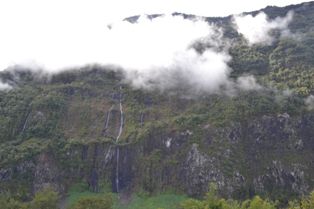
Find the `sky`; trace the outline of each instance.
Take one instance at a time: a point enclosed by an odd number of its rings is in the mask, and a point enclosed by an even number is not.
[[[300,3],[300,0],[239,0],[235,1],[225,0],[214,1],[206,0],[0,0],[0,70],[8,66],[25,62],[38,61],[39,57],[31,57],[31,55],[41,56],[41,51],[45,51],[45,56],[52,56],[65,47],[73,49],[77,48],[78,42],[80,43],[80,49],[93,49],[88,46],[99,39],[101,33],[103,38],[103,33],[107,25],[113,22],[116,22],[126,17],[139,14],[164,13],[181,12],[206,16],[225,16],[231,14],[236,14],[245,11],[250,11],[262,8],[268,5],[273,5],[282,6],[290,4]]]
[[[43,19],[49,19],[57,21],[70,18],[76,18],[78,15],[83,16],[90,16],[99,18],[105,21],[114,21],[120,18],[127,16],[146,13],[158,13],[181,12],[189,13],[207,16],[222,16],[260,9],[268,5],[284,6],[291,4],[301,3],[303,0],[236,0],[238,1],[224,0],[215,1],[207,0],[26,0],[1,0],[0,3],[1,19],[9,23],[18,19],[20,23],[38,18]],[[10,19],[4,16],[10,15]]]

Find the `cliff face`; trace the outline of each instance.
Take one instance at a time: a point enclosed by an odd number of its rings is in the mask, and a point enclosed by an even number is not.
[[[283,8],[267,7],[265,13],[283,15],[292,8],[296,11],[296,18],[292,24],[294,33],[304,29],[305,35],[303,40],[280,40],[270,47],[254,46],[250,48],[241,42],[231,47],[230,52],[234,58],[231,64],[233,69],[232,77],[252,72],[260,81],[273,86],[264,90],[240,92],[234,97],[218,94],[192,97],[179,90],[174,95],[155,91],[135,90],[123,82],[121,73],[105,67],[93,66],[78,70],[63,72],[48,79],[38,78],[34,72],[20,69],[0,73],[1,79],[15,85],[15,89],[8,92],[0,92],[0,191],[10,191],[14,194],[26,199],[34,192],[49,186],[64,194],[73,183],[86,182],[91,190],[96,192],[109,184],[114,192],[144,190],[152,193],[170,189],[182,191],[192,196],[202,196],[208,189],[209,183],[216,183],[221,195],[239,198],[260,194],[276,198],[285,198],[306,193],[314,189],[314,112],[303,99],[314,93],[313,76],[313,63],[307,62],[310,55],[288,50],[292,43],[304,49],[312,44],[313,13],[301,11],[313,11],[313,3]],[[209,21],[225,24],[230,18],[208,18]],[[289,88],[292,94],[285,94],[280,91]],[[227,31],[229,36],[235,36],[234,31]],[[298,27],[303,22],[307,27]],[[285,70],[277,67],[284,66]]]
[[[226,104],[240,102],[242,98],[214,97],[198,100],[183,99],[177,96],[158,96],[131,90],[124,86],[122,104],[124,111],[123,129],[120,141],[116,141],[121,121],[120,113],[118,108],[119,100],[116,93],[118,87],[109,90],[108,97],[100,95],[84,95],[85,90],[72,88],[75,93],[64,92],[68,86],[55,90],[68,99],[61,109],[64,114],[50,115],[34,107],[25,114],[27,124],[20,131],[19,140],[3,143],[2,165],[0,171],[1,188],[20,189],[13,187],[16,183],[26,191],[34,192],[48,186],[52,187],[60,192],[65,192],[70,185],[76,182],[87,182],[91,191],[98,192],[104,184],[110,184],[113,191],[135,191],[141,188],[149,192],[161,191],[173,188],[193,196],[201,196],[206,192],[210,183],[216,183],[222,195],[241,198],[257,194],[264,194],[273,197],[295,195],[301,195],[313,189],[314,168],[313,164],[314,146],[313,135],[314,113],[304,110],[298,114],[277,111],[264,114],[263,112],[253,113],[239,110],[241,103],[236,104],[236,116],[231,116],[223,111],[219,112],[221,105],[215,105],[219,101]],[[54,135],[50,138],[25,138],[38,125],[45,127],[45,123],[51,123],[50,117],[55,117],[55,129],[51,130]],[[270,102],[270,107],[274,107],[276,102]],[[100,72],[91,72],[91,76]],[[12,160],[7,156],[15,156]],[[256,98],[265,98],[260,95]],[[215,113],[215,117],[210,115]]]

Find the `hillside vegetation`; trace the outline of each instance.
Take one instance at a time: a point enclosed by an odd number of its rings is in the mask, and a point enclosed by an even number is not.
[[[86,184],[83,194],[69,205],[71,209],[91,208],[98,209],[125,207],[118,204],[123,196],[130,204],[129,208],[145,208],[142,204],[157,207],[189,209],[271,209],[275,208],[306,209],[314,208],[313,198],[314,180],[314,61],[314,2],[280,8],[271,6],[262,10],[271,18],[286,15],[289,10],[294,10],[294,18],[289,26],[291,33],[299,36],[289,36],[280,38],[271,45],[248,45],[242,36],[230,26],[231,17],[217,18],[207,18],[206,21],[222,24],[226,35],[234,41],[229,51],[233,58],[231,62],[231,80],[243,75],[254,75],[262,88],[257,90],[241,91],[232,96],[221,93],[191,96],[181,89],[170,93],[153,90],[133,89],[123,78],[123,72],[107,66],[93,65],[66,71],[50,76],[29,69],[15,68],[0,72],[0,79],[15,87],[9,91],[0,91],[0,205],[7,209],[15,208],[50,209],[57,208],[60,200],[68,201],[72,194],[81,193],[70,189],[76,184]],[[212,182],[217,186],[213,194],[209,187]],[[171,201],[177,204],[168,207]]]

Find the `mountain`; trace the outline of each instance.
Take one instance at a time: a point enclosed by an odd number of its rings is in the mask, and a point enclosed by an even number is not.
[[[222,94],[199,95],[192,97],[183,90],[167,93],[156,90],[135,89],[123,80],[123,72],[108,66],[92,65],[48,76],[41,72],[18,67],[0,72],[1,80],[13,86],[13,90],[0,92],[0,193],[8,192],[18,199],[29,200],[36,191],[49,187],[64,195],[76,184],[86,184],[91,192],[98,192],[109,186],[111,191],[121,193],[132,193],[143,191],[152,194],[169,190],[195,197],[202,197],[208,190],[209,183],[216,183],[220,196],[243,199],[259,195],[273,199],[286,200],[307,194],[314,189],[314,114],[313,110],[314,78],[314,1],[300,4],[283,7],[269,7],[245,14],[257,15],[261,11],[266,13],[270,19],[284,16],[290,11],[294,11],[294,17],[289,26],[291,33],[298,34],[299,38],[289,36],[277,39],[270,45],[255,44],[250,46],[244,41],[244,37],[231,26],[232,17],[205,18],[207,22],[217,24],[224,28],[224,36],[234,40],[229,52],[233,58],[230,64],[232,80],[244,75],[254,75],[258,82],[267,88],[260,90],[241,91],[234,96]],[[176,13],[188,19],[196,16]],[[135,22],[139,18],[135,16],[125,20]],[[207,46],[198,46],[200,51]]]

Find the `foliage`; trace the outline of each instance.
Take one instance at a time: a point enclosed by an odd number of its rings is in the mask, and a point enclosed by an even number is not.
[[[183,209],[279,209],[276,203],[267,200],[263,200],[260,196],[256,196],[252,199],[243,201],[242,203],[238,203],[232,200],[226,200],[222,198],[218,198],[217,196],[212,196],[212,194],[208,194],[206,198],[203,200],[189,199],[182,202],[181,207]],[[314,209],[314,191],[308,196],[304,197],[300,200],[291,201],[287,207],[287,209]]]
[[[29,207],[32,209],[58,209],[57,205],[58,201],[58,194],[54,191],[53,190],[48,188],[49,189],[44,189],[43,191],[36,193],[34,199],[29,203]]]
[[[57,202],[58,204],[58,194],[51,189],[48,188],[36,193],[32,201],[28,202],[24,202],[14,199],[7,194],[0,195],[0,204],[1,208],[8,209],[58,209]]]
[[[234,70],[233,75],[248,73],[259,75],[262,75],[268,72],[269,66],[268,54],[266,54],[270,51],[269,47],[256,46],[250,47],[245,44],[241,43],[237,45],[236,45],[230,49],[230,54],[232,55],[233,59],[230,65]]]
[[[44,150],[47,146],[47,142],[37,138],[32,138],[21,143],[15,144],[9,143],[5,143],[0,145],[0,165],[4,166],[5,165],[18,163],[22,161],[23,160],[29,160]]]
[[[289,208],[287,209],[313,209],[314,207],[314,190],[309,196],[305,197],[304,196],[301,200],[297,201],[297,200],[289,202]]]
[[[267,200],[264,200],[258,196],[255,196],[253,199],[244,201],[241,203],[239,203],[233,200],[227,200],[223,198],[219,198],[217,195],[216,188],[214,185],[211,185],[209,191],[206,196],[204,200],[202,200],[190,199],[183,202],[182,201],[181,208],[184,209],[276,209],[276,204]]]
[[[281,37],[270,46],[255,45],[249,46],[235,31],[229,23],[225,28],[234,41],[230,46],[230,54],[233,58],[229,64],[233,70],[230,74],[232,81],[243,75],[252,74],[266,87],[259,91],[238,92],[237,95],[229,96],[218,94],[192,98],[181,90],[175,95],[151,91],[135,90],[123,83],[123,107],[126,117],[119,145],[146,142],[137,147],[145,147],[143,154],[137,163],[143,168],[142,186],[151,193],[165,186],[160,184],[160,176],[164,175],[165,169],[176,163],[181,156],[185,159],[189,144],[194,143],[208,143],[207,146],[200,146],[207,154],[213,150],[218,162],[224,164],[222,159],[229,153],[225,150],[236,150],[241,154],[248,150],[247,147],[258,145],[264,151],[263,145],[267,145],[261,140],[251,141],[247,144],[236,141],[226,143],[228,131],[239,124],[239,132],[243,131],[241,124],[248,124],[266,116],[276,117],[287,112],[290,118],[286,129],[290,128],[290,123],[296,126],[302,126],[299,119],[309,113],[304,103],[304,98],[314,93],[314,35],[313,31],[314,11],[305,5],[296,10],[290,29],[297,36]],[[117,90],[123,81],[119,72],[98,66],[89,66],[84,69],[63,72],[52,76],[50,80],[46,78],[41,79],[30,71],[0,72],[0,80],[9,81],[17,87],[7,92],[0,91],[0,168],[7,172],[5,178],[13,178],[1,186],[1,190],[9,190],[17,184],[28,189],[23,188],[11,197],[2,197],[0,206],[11,208],[27,207],[28,203],[21,203],[16,199],[18,193],[29,193],[34,175],[30,172],[19,176],[20,169],[28,170],[22,165],[35,162],[37,155],[49,149],[61,170],[72,175],[73,171],[81,171],[85,178],[88,170],[100,161],[90,158],[92,150],[87,152],[89,159],[83,155],[82,147],[95,143],[112,144],[114,136],[105,136],[104,131],[105,116],[111,106],[115,105],[112,116],[112,132],[116,133],[118,118]],[[182,203],[182,208],[239,208],[243,209],[264,208],[275,208],[274,203],[257,197],[240,204],[234,201],[224,200],[210,193],[202,200],[190,199]],[[132,204],[139,208],[156,207],[166,208],[172,197],[175,201],[181,198],[166,196],[158,198],[136,199]],[[54,207],[55,193],[48,197],[49,192],[45,191],[36,195],[33,201],[28,204],[34,208],[52,204],[48,207]],[[76,200],[85,195],[87,199],[81,200],[81,204],[92,204],[91,198],[96,198],[98,203],[104,201],[100,196],[84,191],[76,193],[70,197]],[[292,209],[313,209],[312,196],[290,203]],[[290,8],[269,7],[264,10],[272,18],[285,15]],[[294,133],[293,137],[302,139],[304,144],[303,160],[298,152],[300,159],[296,164],[311,156],[307,151],[311,148],[306,137],[302,137],[302,133]],[[297,151],[287,138],[282,147],[286,146],[290,148],[273,152],[292,158],[296,158],[292,152]],[[174,135],[186,140],[185,142],[175,139],[173,148],[164,146],[165,139]],[[231,158],[239,161],[239,167],[245,166],[248,155],[244,158],[237,156]],[[253,179],[256,173],[248,170],[245,179]],[[218,19],[216,24],[225,24],[229,19]],[[275,137],[270,137],[271,141],[280,140]],[[284,95],[285,90],[289,90],[289,95]],[[19,182],[28,182],[27,187]],[[156,204],[164,200],[165,204]],[[313,172],[310,167],[307,173]],[[265,151],[265,155],[273,154]],[[222,170],[229,169],[226,165]],[[239,138],[245,137],[239,133]],[[146,151],[146,147],[153,148]],[[253,154],[260,154],[258,150]],[[300,32],[303,36],[297,37]],[[219,141],[219,147],[215,141]],[[152,138],[157,141],[151,142]]]
[[[7,195],[0,195],[0,207],[6,209],[27,209],[27,208],[26,204],[20,202],[14,199]]]
[[[90,191],[87,184],[83,182],[79,182],[79,183],[74,184],[69,188],[66,201],[66,205],[70,207],[78,202],[81,198],[86,197],[94,197],[103,198],[101,197],[108,195],[105,193],[110,193],[110,185],[108,185],[105,181],[100,187],[100,192],[97,193],[93,192]]]
[[[186,199],[186,196],[177,194],[173,194],[163,193],[164,194],[159,194],[152,196],[147,196],[133,195],[131,201],[127,203],[122,203],[118,204],[113,208],[118,209],[168,209],[177,209],[182,201]]]
[[[242,208],[245,209],[274,209],[276,208],[275,204],[270,202],[266,200],[264,200],[258,196],[255,196],[252,200],[248,200],[242,203]]]
[[[70,209],[112,209],[113,204],[113,200],[111,196],[107,195],[105,195],[101,197],[93,196],[89,196],[80,198],[79,200],[70,207]]]

